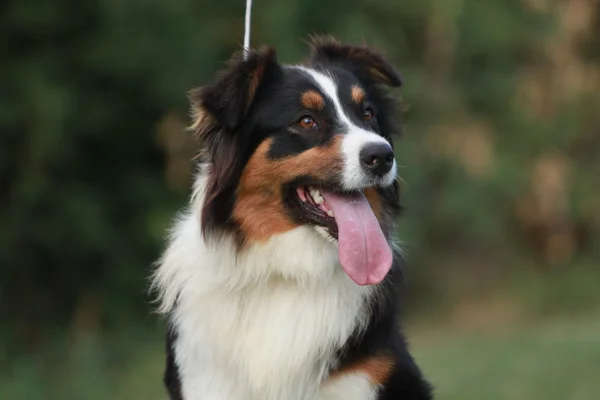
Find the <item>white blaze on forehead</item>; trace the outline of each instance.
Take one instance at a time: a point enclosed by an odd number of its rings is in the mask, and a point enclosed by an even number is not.
[[[375,185],[388,186],[392,184],[396,177],[396,164],[395,159],[391,170],[381,178],[375,179],[366,172],[361,164],[360,155],[361,150],[369,145],[378,144],[383,143],[391,147],[390,143],[382,137],[375,133],[362,128],[353,123],[345,112],[340,100],[336,83],[331,77],[324,73],[310,68],[297,66],[297,68],[311,78],[319,88],[332,102],[339,120],[347,131],[341,145],[343,154],[345,159],[345,164],[342,176],[342,184],[349,190],[358,190],[366,187]]]
[[[340,101],[336,83],[331,77],[321,72],[311,69],[303,67],[299,67],[303,72],[310,76],[321,90],[333,103],[338,117],[345,127],[349,130],[353,128],[361,129],[352,123],[351,121],[344,111]]]

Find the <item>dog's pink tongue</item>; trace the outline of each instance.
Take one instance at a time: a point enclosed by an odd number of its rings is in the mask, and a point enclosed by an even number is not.
[[[333,211],[338,228],[339,260],[344,270],[351,279],[359,285],[377,284],[383,280],[391,268],[392,260],[391,250],[378,222],[366,198],[362,193],[350,196],[327,191],[321,189],[322,195]]]

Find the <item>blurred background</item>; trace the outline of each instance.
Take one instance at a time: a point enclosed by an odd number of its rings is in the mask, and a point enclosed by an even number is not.
[[[406,133],[398,147],[404,212],[399,231],[409,258],[406,324],[414,354],[442,400],[496,399],[597,400],[600,392],[600,16],[599,0],[256,0],[253,11],[252,43],[276,45],[281,62],[297,62],[307,55],[305,40],[312,33],[330,33],[348,42],[365,42],[385,51],[404,76],[405,86],[400,90]],[[188,123],[186,91],[208,81],[243,41],[244,0],[116,0],[80,1],[2,0],[0,12],[0,399],[166,399],[162,386],[164,325],[152,311],[147,277],[164,244],[165,229],[187,197],[195,144],[184,128]]]

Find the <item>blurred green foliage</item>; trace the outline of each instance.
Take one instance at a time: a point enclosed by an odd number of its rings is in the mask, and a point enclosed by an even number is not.
[[[365,42],[384,50],[405,77],[401,94],[406,132],[398,149],[406,210],[399,229],[410,259],[411,295],[429,305],[442,303],[446,295],[498,291],[507,299],[516,296],[509,289],[496,289],[498,282],[508,282],[542,313],[555,308],[571,312],[596,301],[600,251],[600,116],[600,1],[555,0],[371,0],[256,1],[253,12],[252,43],[274,45],[282,62],[297,62],[305,57],[308,34],[330,33],[348,42]],[[92,336],[123,330],[155,325],[146,291],[149,266],[159,256],[168,222],[186,201],[195,143],[183,129],[187,123],[186,91],[209,80],[242,42],[244,2],[240,0],[204,1],[178,0],[101,0],[96,2],[7,0],[0,3],[0,330],[0,374],[3,362]]]

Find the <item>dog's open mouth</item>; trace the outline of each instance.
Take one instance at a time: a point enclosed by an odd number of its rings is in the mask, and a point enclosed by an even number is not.
[[[338,240],[338,229],[333,210],[329,204],[322,195],[320,189],[312,186],[300,186],[295,189],[299,200],[298,204],[301,212],[309,221],[318,226],[321,226],[325,228],[330,236],[336,240]]]
[[[342,193],[323,188],[319,188],[311,186],[297,186],[295,192],[295,204],[301,219],[308,224],[325,228],[331,237],[338,241],[339,260],[344,270],[353,281],[360,285],[375,284],[381,282],[387,274],[392,265],[392,253],[388,242],[377,219],[374,214],[368,201],[362,192]]]

